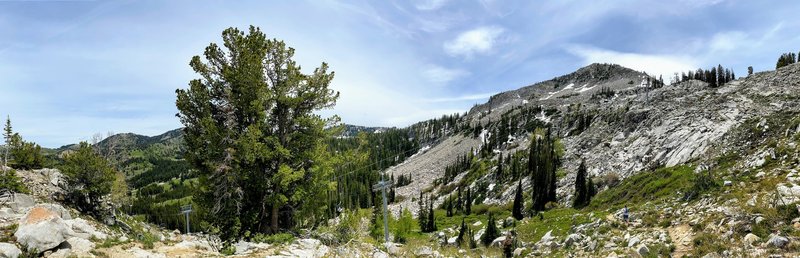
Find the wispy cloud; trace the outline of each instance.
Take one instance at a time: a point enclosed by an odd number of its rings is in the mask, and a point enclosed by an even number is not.
[[[465,76],[469,75],[469,72],[459,69],[452,69],[443,67],[436,65],[430,65],[422,71],[424,77],[431,82],[436,83],[440,83],[445,84],[449,82]]]
[[[438,9],[444,6],[450,0],[417,0],[415,4],[415,6],[418,10],[429,11]]]
[[[444,43],[443,47],[446,52],[452,56],[462,56],[468,58],[472,57],[475,54],[488,54],[496,45],[500,37],[505,30],[503,28],[495,26],[483,26],[462,33],[452,40]]]
[[[437,103],[451,102],[470,101],[483,100],[487,99],[496,93],[483,93],[481,94],[475,94],[459,96],[451,97],[447,97],[428,99],[424,102]]]

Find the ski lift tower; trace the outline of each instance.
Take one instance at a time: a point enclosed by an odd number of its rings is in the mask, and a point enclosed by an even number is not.
[[[373,185],[373,191],[381,191],[382,195],[383,214],[384,232],[384,236],[385,242],[389,243],[388,222],[387,207],[387,203],[386,190],[391,187],[393,183],[384,179],[384,173],[381,173],[381,180],[377,184]]]

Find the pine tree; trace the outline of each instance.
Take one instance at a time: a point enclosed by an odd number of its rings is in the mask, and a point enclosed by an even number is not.
[[[428,220],[429,218],[427,212],[427,206],[422,195],[422,193],[421,192],[419,198],[418,203],[419,207],[418,214],[418,224],[422,232],[429,232],[428,229]]]
[[[78,149],[73,153],[65,156],[64,163],[60,169],[66,177],[67,187],[67,199],[80,210],[97,215],[99,205],[101,198],[110,193],[115,176],[115,172],[105,159],[98,155],[90,145],[85,142],[81,142]]]
[[[515,219],[520,220],[524,218],[522,211],[524,207],[523,206],[523,196],[522,191],[521,180],[520,180],[517,187],[513,203],[512,214],[512,215]]]
[[[498,183],[503,181],[503,156],[502,152],[499,156],[497,166],[496,176],[496,180]]]
[[[211,225],[221,229],[223,239],[233,239],[245,232],[277,233],[281,230],[315,223],[321,219],[328,199],[324,196],[332,191],[335,184],[328,181],[333,170],[332,160],[324,140],[330,136],[326,126],[330,121],[318,115],[317,111],[334,107],[339,94],[328,87],[334,76],[325,62],[308,74],[304,74],[294,59],[294,49],[276,39],[270,39],[258,28],[251,26],[248,33],[231,27],[222,32],[223,47],[213,43],[206,48],[203,58],[194,55],[189,65],[200,77],[190,81],[189,88],[176,90],[178,115],[182,124],[186,146],[185,157],[197,173],[201,187],[194,199],[209,215]]]
[[[456,240],[458,246],[462,246],[464,244],[465,238],[464,239],[465,236],[471,238],[470,234],[469,236],[468,228],[465,222],[465,218],[463,216],[458,236]]]
[[[471,192],[471,188],[467,187],[465,205],[465,212],[464,210],[465,215],[467,215],[471,214],[471,207],[473,199],[472,200]]]
[[[462,190],[460,186],[459,185],[457,192],[457,197],[456,201],[455,206],[457,212],[463,212],[462,207]]]
[[[487,227],[482,237],[481,238],[482,243],[486,246],[490,246],[494,239],[496,239],[500,234],[499,230],[497,227],[496,222],[492,213],[489,213],[487,223]]]
[[[433,232],[437,230],[436,224],[435,221],[435,215],[433,207],[433,200],[432,198],[429,204],[428,217],[427,226],[427,232]]]
[[[532,190],[532,206],[531,208],[534,212],[543,211],[548,202],[556,201],[556,171],[560,163],[560,159],[559,155],[555,150],[556,141],[551,138],[550,129],[542,133],[540,129],[531,136],[531,144],[529,148],[528,171],[531,178]]]
[[[748,77],[752,75],[753,73],[753,68],[752,66],[748,66]]]
[[[582,160],[579,166],[576,175],[575,184],[575,196],[573,202],[573,207],[578,208],[584,207],[588,203],[589,197],[588,187],[586,177],[586,171],[585,162]]]
[[[446,203],[446,217],[452,217],[453,215],[453,199],[451,194],[450,196],[448,196]]]
[[[7,119],[4,128],[3,135],[5,144],[4,149],[3,169],[5,172],[5,167],[9,166],[8,165],[9,150],[11,146],[11,141],[13,134],[12,128],[10,120],[10,116],[7,116]]]

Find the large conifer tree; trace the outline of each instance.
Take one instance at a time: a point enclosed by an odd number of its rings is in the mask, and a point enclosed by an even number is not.
[[[222,32],[223,48],[212,42],[204,51],[204,58],[194,56],[189,65],[201,78],[191,80],[188,89],[177,89],[178,116],[184,127],[187,159],[200,175],[201,188],[196,199],[209,214],[210,221],[226,233],[222,238],[231,238],[242,232],[276,232],[283,228],[291,228],[295,223],[312,223],[325,208],[325,195],[333,186],[329,175],[331,170],[324,144],[326,120],[313,112],[318,110],[333,107],[339,94],[328,88],[333,76],[325,62],[310,74],[304,74],[293,59],[294,50],[278,39],[268,39],[260,29],[251,26],[247,34],[233,27]]]

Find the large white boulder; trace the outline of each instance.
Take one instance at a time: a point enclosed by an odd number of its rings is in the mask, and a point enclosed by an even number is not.
[[[8,243],[0,243],[0,257],[15,258],[16,258],[21,255],[21,251],[16,245]]]
[[[64,208],[57,205],[37,205],[29,210],[27,214],[20,220],[18,228],[14,235],[19,243],[26,247],[30,251],[36,251],[41,252],[55,248],[75,234],[71,228],[62,218],[63,212],[57,208]]]

